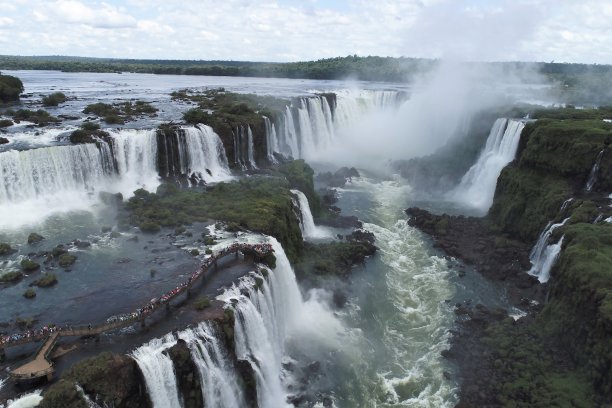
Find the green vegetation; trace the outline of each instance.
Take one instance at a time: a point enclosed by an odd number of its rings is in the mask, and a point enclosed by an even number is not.
[[[97,123],[89,121],[86,121],[81,124],[81,128],[73,132],[70,136],[70,141],[75,144],[86,143],[99,143],[100,140],[104,140],[109,137],[108,133],[100,129],[100,125]]]
[[[236,223],[241,227],[254,231],[262,232],[276,237],[283,245],[290,259],[295,259],[301,250],[302,240],[298,222],[293,211],[291,196],[287,182],[279,178],[261,178],[229,183],[220,183],[204,192],[192,190],[181,191],[175,185],[163,184],[154,195],[144,190],[137,190],[132,198],[125,205],[127,211],[119,222],[136,225],[143,231],[156,232],[162,227],[175,227],[196,222],[202,222],[213,219]]]
[[[207,308],[211,305],[211,301],[208,297],[204,296],[203,296],[201,297],[200,297],[194,301],[194,308],[199,311],[203,310]]]
[[[36,293],[34,289],[30,288],[23,293],[23,296],[27,299],[32,299],[36,297]]]
[[[41,278],[33,282],[33,285],[40,287],[49,287],[54,285],[58,283],[57,278],[54,274],[48,273]]]
[[[22,279],[24,275],[20,272],[12,271],[13,272],[9,272],[2,275],[0,275],[0,283],[14,283]]]
[[[563,201],[583,189],[598,154],[612,139],[612,125],[602,121],[558,119],[542,119],[526,126],[521,137],[517,161],[504,169],[499,177],[494,200],[488,217],[494,230],[505,232],[528,242],[536,240],[543,227],[557,216],[558,211]],[[597,189],[612,190],[612,173],[603,171],[598,180]],[[607,154],[603,157],[601,168],[606,169],[612,168],[612,155]]]
[[[200,255],[200,251],[197,249],[192,249],[190,252],[191,255],[194,256],[198,256]]]
[[[566,347],[570,349],[577,363],[584,368],[588,376],[602,394],[612,395],[612,371],[610,371],[610,358],[612,351],[612,280],[612,225],[605,223],[596,225],[580,223],[567,226],[563,229],[564,239],[563,249],[552,274],[550,299],[541,315],[540,324]]]
[[[0,243],[0,256],[3,256],[8,255],[15,252],[16,250],[13,249],[10,244],[6,243]]]
[[[53,384],[44,394],[44,398],[40,405],[41,408],[87,408],[88,406],[76,390],[77,382],[89,396],[96,396],[98,404],[105,406],[128,407],[135,407],[150,406],[147,394],[135,361],[129,357],[108,352],[104,352],[96,356],[85,359],[77,363],[64,373],[59,381]]]
[[[102,118],[107,124],[121,124],[141,116],[156,116],[157,108],[153,107],[150,103],[142,101],[135,101],[134,103],[130,102],[125,102],[112,105],[104,103],[98,103],[87,105],[83,112],[87,114],[93,114]]]
[[[487,394],[495,395],[499,406],[529,408],[569,407],[586,408],[596,406],[593,387],[587,379],[586,373],[574,366],[568,356],[561,350],[556,349],[555,345],[535,324],[529,325],[516,324],[510,319],[492,325],[487,330],[484,342],[493,350],[488,360],[495,369],[486,373],[493,376],[486,381],[492,388]],[[565,361],[563,365],[558,364],[560,360]]]
[[[19,96],[24,90],[23,83],[19,78],[7,75],[0,74],[0,103],[14,102],[19,100]]]
[[[42,98],[42,104],[47,107],[53,107],[58,106],[58,105],[67,101],[67,98],[65,94],[61,92],[55,92]]]
[[[287,63],[277,63],[234,61],[162,60],[107,59],[74,57],[32,57],[0,56],[0,67],[7,69],[24,69],[57,70],[68,72],[133,72],[163,74],[268,77],[327,79],[340,79],[349,77],[359,80],[405,81],[408,77],[431,68],[435,64],[433,60],[368,56],[361,57],[351,56],[323,59],[315,61],[310,61]]]
[[[71,266],[76,262],[77,258],[77,257],[71,254],[67,253],[63,254],[58,257],[58,265],[61,267],[66,268]]]
[[[41,127],[51,124],[60,122],[59,119],[51,115],[46,111],[42,109],[35,111],[24,109],[20,109],[14,112],[6,112],[12,114],[13,119],[17,124],[21,121],[26,121],[31,122]]]
[[[30,233],[27,239],[28,244],[31,244],[38,243],[45,239],[42,235],[35,233]]]
[[[60,244],[53,248],[51,252],[54,257],[57,258],[63,254],[65,254],[68,252],[63,245]]]
[[[291,188],[300,190],[307,197],[311,212],[315,218],[322,214],[320,199],[314,188],[313,175],[314,177],[314,170],[303,160],[294,160],[280,165],[278,169],[280,173],[284,175],[287,179]]]
[[[20,263],[20,265],[23,271],[27,272],[31,272],[39,269],[40,265],[36,262],[28,258],[24,258]]]

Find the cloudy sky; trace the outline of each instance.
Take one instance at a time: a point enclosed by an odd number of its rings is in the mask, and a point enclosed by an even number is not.
[[[308,60],[353,54],[364,55],[459,58],[474,60],[515,60],[602,63],[612,63],[612,0],[260,0],[105,0],[0,0],[0,54],[21,55],[70,55],[102,57],[185,59],[222,59],[268,61]]]

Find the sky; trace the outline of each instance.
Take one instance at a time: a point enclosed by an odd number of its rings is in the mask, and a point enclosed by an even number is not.
[[[129,58],[276,61],[298,61],[350,55],[397,56],[492,61],[544,61],[612,64],[612,0],[264,0],[260,1],[240,0],[9,0],[0,0],[0,55],[58,55]]]

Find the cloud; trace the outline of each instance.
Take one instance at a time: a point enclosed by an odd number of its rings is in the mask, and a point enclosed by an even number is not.
[[[14,24],[14,20],[10,18],[6,17],[0,17],[0,29],[3,29],[12,27]]]
[[[136,27],[136,21],[132,16],[122,13],[116,8],[107,4],[102,4],[102,6],[97,8],[91,8],[75,0],[59,0],[54,3],[53,8],[53,12],[56,17],[65,22],[76,24],[82,24],[98,28],[115,28]]]
[[[274,61],[306,60],[355,54],[362,55],[438,57],[485,60],[529,60],[612,63],[612,4],[598,0],[451,0],[356,0],[330,1],[264,0],[258,1],[236,0],[184,0],[177,2],[162,0],[36,0],[14,0],[10,2],[0,0],[0,27],[30,34],[18,44],[13,41],[3,45],[2,52],[8,54],[112,56],[140,58],[195,59],[220,59]],[[54,41],[53,37],[67,40]]]

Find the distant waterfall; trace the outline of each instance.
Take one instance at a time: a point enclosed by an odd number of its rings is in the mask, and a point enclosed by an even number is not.
[[[125,196],[131,196],[134,190],[140,188],[144,188],[150,191],[154,191],[160,183],[157,168],[157,138],[155,130],[145,130],[123,129],[121,130],[109,130],[111,137],[112,148],[117,166],[118,182],[116,186],[113,190],[121,192]]]
[[[163,339],[154,339],[133,351],[131,355],[137,363],[144,377],[151,401],[154,408],[181,408],[181,404],[179,398],[177,383],[172,360],[165,352],[170,348],[176,344],[176,340],[172,334],[168,334]]]
[[[179,337],[186,341],[191,351],[191,355],[200,375],[202,395],[206,408],[241,408],[246,406],[234,367],[228,358],[229,352],[219,341],[217,332],[209,322],[202,322],[197,327],[180,332]]]
[[[253,134],[250,126],[247,126],[247,154],[249,165],[250,165],[252,169],[257,169],[257,166],[255,161],[254,152],[254,143]]]
[[[587,192],[591,192],[591,191],[597,180],[598,175],[601,162],[605,149],[602,149],[597,156],[594,164],[591,170],[586,184],[585,189]]]
[[[558,228],[566,224],[569,219],[569,217],[557,224],[549,223],[540,235],[536,244],[532,250],[530,255],[530,259],[532,266],[528,273],[533,276],[537,277],[540,282],[544,283],[548,281],[550,277],[550,271],[560,252],[562,244],[563,236],[557,243],[549,244],[549,241],[554,231]]]
[[[257,169],[255,158],[253,133],[251,127],[247,125],[248,126],[239,126],[233,131],[234,145],[234,164],[243,170],[247,170],[250,166],[251,169]]]
[[[11,150],[0,153],[0,227],[9,227],[38,222],[54,212],[82,209],[87,210],[95,203],[99,192],[121,193],[126,198],[131,196],[136,189],[143,188],[154,192],[160,183],[160,176],[167,177],[186,176],[207,182],[218,182],[232,177],[223,145],[218,135],[208,126],[182,127],[172,134],[158,134],[157,130],[108,129],[109,139],[95,144],[88,144],[53,146],[21,151]]]
[[[269,118],[264,116],[264,120],[266,136],[266,150],[268,161],[271,163],[276,163],[277,161],[273,153],[279,151],[279,147],[277,135],[276,128],[274,124]]]
[[[451,198],[483,211],[487,211],[492,203],[498,178],[503,168],[515,158],[522,131],[525,125],[522,121],[501,118],[496,120],[490,132],[484,149],[476,162],[462,178],[460,184],[451,194]]]
[[[0,181],[0,205],[7,203],[14,203],[69,191],[86,191],[96,189],[107,177],[111,175],[109,169],[113,168],[110,152],[102,151],[93,144],[70,146],[57,146],[21,151],[12,150],[0,153],[0,173],[3,177]]]
[[[313,158],[319,152],[338,142],[338,130],[346,128],[351,125],[361,116],[375,109],[380,109],[399,106],[400,94],[395,91],[363,91],[348,91],[338,92],[335,96],[335,103],[331,104],[326,95],[320,95],[299,98],[293,101],[291,105],[287,106],[276,124],[275,139],[267,138],[268,144],[268,156],[270,157],[277,153],[295,158]]]
[[[216,182],[230,179],[231,175],[224,147],[218,135],[209,126],[201,125],[196,127],[185,127],[181,129],[185,134],[186,139],[188,164],[187,165],[188,170],[186,174],[195,176],[207,182]]]
[[[326,229],[315,225],[307,197],[299,190],[291,190],[291,193],[297,197],[297,202],[301,215],[301,220],[300,225],[304,239],[311,238],[322,238],[331,236],[330,232]]]

